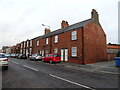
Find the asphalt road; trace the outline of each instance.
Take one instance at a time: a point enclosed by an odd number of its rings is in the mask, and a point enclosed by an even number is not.
[[[35,61],[23,59],[19,59],[11,58],[9,60],[9,69],[7,70],[2,71],[2,88],[83,88],[88,89],[105,88],[118,88],[118,77],[117,75],[101,74],[97,74],[90,72],[89,72],[66,68],[62,66],[55,64],[50,64],[45,62],[39,61]]]

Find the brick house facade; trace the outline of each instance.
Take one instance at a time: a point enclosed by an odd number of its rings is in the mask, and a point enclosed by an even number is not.
[[[66,61],[71,62],[84,64],[93,63],[99,62],[107,60],[107,50],[106,39],[106,35],[99,22],[99,16],[96,10],[93,9],[91,13],[91,18],[81,22],[76,23],[72,25],[69,25],[67,21],[62,21],[61,25],[61,29],[56,30],[52,32],[48,29],[46,27],[45,32],[45,34],[43,35],[32,39],[32,54],[37,53],[39,53],[43,55],[44,57],[46,54],[53,53],[59,53],[62,61]],[[27,48],[30,49],[30,47]],[[28,53],[30,53],[29,50]]]

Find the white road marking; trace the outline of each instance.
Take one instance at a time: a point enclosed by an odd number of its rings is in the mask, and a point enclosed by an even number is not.
[[[30,69],[31,69],[35,71],[39,71],[37,69],[24,65],[22,66]]]
[[[50,74],[49,75],[51,76],[58,79],[71,83],[81,87],[93,90],[96,90],[92,88],[85,85],[80,84],[66,79],[60,77]]]

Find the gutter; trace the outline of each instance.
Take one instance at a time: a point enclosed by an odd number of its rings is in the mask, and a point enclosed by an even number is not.
[[[82,27],[82,64],[85,65],[84,58],[85,60],[84,53],[84,27]]]

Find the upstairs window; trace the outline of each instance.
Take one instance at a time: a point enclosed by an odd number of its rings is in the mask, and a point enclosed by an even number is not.
[[[24,42],[24,47],[25,49],[26,42]]]
[[[29,41],[27,41],[27,48],[29,45]]]
[[[77,40],[77,31],[72,31],[72,40]]]
[[[46,44],[48,44],[48,38],[46,38]]]
[[[30,46],[32,46],[32,40],[30,40]]]
[[[77,47],[72,47],[72,57],[77,57]]]
[[[21,45],[21,49],[23,45],[23,44],[22,42]]]
[[[58,43],[58,35],[55,36],[55,41],[53,42]]]
[[[39,40],[37,40],[37,46],[39,46]]]

